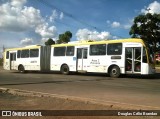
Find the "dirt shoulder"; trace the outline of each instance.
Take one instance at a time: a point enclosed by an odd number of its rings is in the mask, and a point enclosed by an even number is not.
[[[11,90],[0,90],[0,110],[85,110],[122,110],[124,109],[119,107],[115,107],[112,105],[105,105],[92,102],[91,102],[84,100],[71,99],[62,97],[58,98],[53,96],[41,95],[35,94],[33,93],[29,95],[29,93],[19,92],[18,92]],[[49,116],[45,117],[36,117],[42,119],[48,118],[64,119],[148,119],[152,118],[157,119],[160,117],[154,117],[148,116],[150,117],[144,116],[128,116],[130,117],[122,116],[53,116]],[[16,119],[18,118],[22,118],[20,117],[11,117]],[[35,117],[24,117],[27,118],[37,118]],[[6,117],[4,118],[6,119]]]

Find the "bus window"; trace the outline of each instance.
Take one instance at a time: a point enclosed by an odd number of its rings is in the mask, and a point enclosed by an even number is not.
[[[55,47],[54,50],[54,56],[65,56],[65,53],[66,47]]]
[[[30,57],[38,57],[39,55],[39,49],[30,49]]]
[[[88,49],[83,49],[83,59],[87,59],[87,53]]]
[[[146,50],[144,46],[143,48],[143,57],[142,61],[143,63],[147,63],[147,59]]]
[[[77,57],[78,59],[82,59],[82,50],[83,49],[79,48],[77,50]]]
[[[29,49],[25,50],[22,50],[21,53],[21,58],[28,58],[29,56]]]
[[[20,58],[21,56],[21,50],[18,50],[17,53],[17,58]]]
[[[135,64],[134,68],[135,73],[136,72],[140,72],[141,70],[141,47],[138,47],[134,48],[134,66]]]
[[[90,45],[90,55],[106,55],[106,44],[99,44],[97,45]]]
[[[148,48],[148,50],[149,62],[152,64],[154,64],[154,53],[152,48]]]
[[[67,46],[66,56],[74,56],[74,46]]]
[[[13,61],[16,61],[16,53],[14,53],[13,56]]]
[[[121,55],[122,53],[122,43],[115,43],[113,44],[108,44],[107,49],[107,55]]]
[[[6,59],[9,59],[9,51],[7,51],[6,54]]]

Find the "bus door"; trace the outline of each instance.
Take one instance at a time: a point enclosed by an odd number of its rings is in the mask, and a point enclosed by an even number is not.
[[[10,53],[10,70],[16,69],[16,53]]]
[[[141,73],[141,47],[137,47],[131,48],[132,47],[128,47],[126,48],[125,49],[125,69],[126,73]]]
[[[77,48],[77,70],[80,71],[87,71],[86,67],[87,68],[86,66],[87,64],[88,52],[88,48]]]

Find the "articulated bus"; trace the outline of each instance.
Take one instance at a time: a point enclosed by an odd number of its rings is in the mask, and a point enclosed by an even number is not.
[[[68,74],[71,72],[81,72],[104,73],[108,73],[112,77],[118,77],[122,74],[137,74],[146,75],[155,73],[154,56],[153,52],[146,46],[143,40],[130,38],[131,39],[111,40],[101,41],[89,42],[73,43],[61,44],[57,44],[49,46],[44,46],[36,45],[19,48],[6,49],[4,53],[4,69],[9,70],[19,70],[20,72],[31,71],[59,71],[63,74]]]

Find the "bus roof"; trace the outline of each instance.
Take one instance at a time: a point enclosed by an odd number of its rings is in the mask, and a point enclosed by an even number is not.
[[[88,42],[90,41],[84,41],[86,40],[82,41],[78,42],[79,41],[73,42],[62,44],[57,44],[51,45],[51,47],[55,47],[66,46],[77,46],[82,45],[97,44],[103,44],[114,43],[118,43],[131,42],[135,42],[140,43],[144,45],[145,45],[142,39],[134,38],[127,38],[129,39],[124,39],[110,40],[96,41]],[[6,51],[21,50],[24,49],[34,49],[39,48],[42,46],[40,45],[32,45],[23,47],[15,48],[10,48],[4,50]]]
[[[40,48],[42,46],[40,45],[30,45],[28,46],[16,48],[9,48],[4,50],[7,51],[11,51],[16,50],[29,49],[33,49]]]
[[[116,43],[120,43],[129,42],[133,42],[142,43],[140,44],[145,45],[142,39],[134,38],[127,38],[129,39],[124,39],[110,40],[96,41],[91,41],[93,42],[88,41],[76,42],[71,43],[73,42],[69,43],[61,44],[55,44],[51,46],[53,47],[68,46],[76,46],[81,45],[96,44],[101,44]]]

